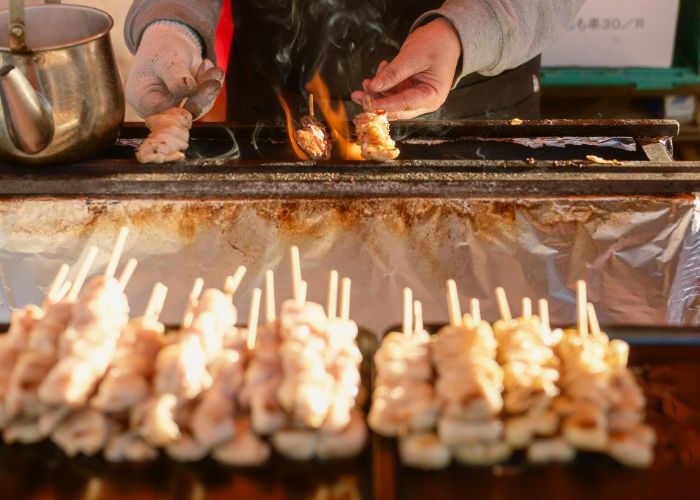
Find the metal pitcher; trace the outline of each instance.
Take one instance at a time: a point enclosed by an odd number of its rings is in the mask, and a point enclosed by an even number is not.
[[[109,35],[114,20],[106,13],[90,7],[74,5],[59,5],[61,0],[46,0],[46,4],[26,7],[23,0],[10,0],[10,10],[0,10],[0,161],[13,164],[45,165],[75,161],[95,155],[116,142],[124,117],[124,97]]]

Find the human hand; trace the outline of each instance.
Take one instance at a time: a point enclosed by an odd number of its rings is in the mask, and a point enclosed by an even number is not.
[[[202,60],[200,44],[186,27],[173,23],[155,23],[146,29],[133,61],[126,85],[125,94],[128,101],[141,116],[147,117],[178,105],[184,97],[189,97],[184,107],[197,119],[209,111],[222,87],[224,76],[224,72],[207,59]]]
[[[387,110],[389,119],[408,119],[437,110],[445,101],[452,86],[461,51],[461,44],[458,33],[450,22],[444,18],[437,18],[413,31],[406,39],[397,56],[390,62],[382,61],[374,78],[363,82],[364,90],[352,92],[351,98],[354,102],[364,107],[370,98],[372,108]]]

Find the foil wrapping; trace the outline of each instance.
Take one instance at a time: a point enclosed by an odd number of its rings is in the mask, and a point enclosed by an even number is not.
[[[169,324],[178,324],[192,280],[201,275],[209,287],[222,287],[226,275],[242,263],[250,269],[234,299],[242,319],[246,318],[251,289],[262,286],[265,269],[275,270],[278,303],[291,295],[288,249],[293,243],[300,247],[303,277],[308,283],[308,299],[324,303],[330,269],[352,279],[351,317],[376,333],[400,322],[403,287],[409,286],[423,303],[426,321],[446,322],[445,280],[455,278],[465,307],[469,296],[481,299],[484,318],[495,320],[497,313],[493,290],[499,285],[506,288],[514,314],[519,314],[521,297],[548,297],[553,324],[571,324],[575,319],[575,281],[584,278],[589,284],[589,300],[596,305],[602,325],[700,326],[700,201],[691,197],[504,199],[257,200],[154,200],[8,199],[0,201],[0,321],[7,322],[12,308],[40,302],[60,263],[75,263],[90,243],[101,248],[93,273],[103,270],[116,234],[123,224],[131,228],[123,259],[134,256],[140,263],[127,289],[133,315],[142,313],[154,282],[161,281],[170,287],[162,319]]]

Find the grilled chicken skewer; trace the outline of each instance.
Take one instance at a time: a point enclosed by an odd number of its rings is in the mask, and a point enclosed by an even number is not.
[[[309,94],[309,114],[302,117],[300,121],[302,127],[294,132],[294,138],[301,149],[312,159],[316,161],[323,160],[328,160],[331,158],[332,146],[330,135],[327,129],[315,116],[314,109],[313,94]]]
[[[184,159],[184,152],[189,146],[189,131],[192,125],[192,115],[182,107],[173,107],[161,113],[148,117],[145,121],[145,125],[150,131],[149,135],[137,149],[136,158],[139,163],[164,163]]]
[[[371,105],[371,100],[367,99],[367,111],[357,114],[353,120],[356,130],[357,140],[361,147],[361,154],[364,159],[380,162],[390,161],[395,159],[399,156],[400,151],[391,137],[388,116],[385,110],[379,110],[373,111]]]

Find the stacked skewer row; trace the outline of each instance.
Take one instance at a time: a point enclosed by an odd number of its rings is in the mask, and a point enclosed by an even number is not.
[[[427,469],[442,469],[454,460],[469,465],[490,465],[507,461],[516,450],[524,450],[530,463],[571,462],[579,451],[606,453],[622,464],[635,467],[649,467],[653,461],[656,437],[653,429],[644,423],[645,397],[634,376],[627,366],[629,347],[624,341],[610,339],[600,330],[593,305],[587,302],[585,282],[577,282],[577,329],[550,329],[547,300],[539,300],[539,315],[533,315],[531,299],[523,299],[521,317],[513,318],[503,288],[495,290],[501,318],[492,326],[481,318],[479,300],[472,299],[469,313],[462,315],[455,282],[450,279],[446,284],[450,323],[431,337],[423,330],[420,302],[413,302],[410,290],[405,289],[403,332],[389,332],[374,356],[377,376],[368,422],[371,429],[383,436],[398,438],[400,461],[409,466]]]
[[[226,280],[223,290],[203,288],[203,279],[195,280],[179,330],[165,334],[165,326],[158,320],[168,289],[161,283],[156,283],[143,316],[129,320],[129,305],[124,290],[138,262],[130,259],[117,279],[115,274],[129,232],[122,228],[104,273],[85,282],[99,250],[91,246],[71,283],[66,281],[70,266],[62,265],[41,307],[30,305],[13,312],[9,331],[0,337],[0,425],[5,443],[31,443],[50,438],[70,456],[103,454],[109,462],[154,460],[162,450],[177,461],[194,461],[210,455],[220,462],[244,467],[264,464],[271,454],[271,444],[280,454],[296,459],[332,459],[354,456],[363,449],[368,435],[357,401],[361,397],[356,324],[349,319],[350,279],[343,279],[338,315],[338,273],[331,271],[327,312],[322,306],[305,300],[306,284],[302,281],[298,249],[291,249],[295,298],[282,302],[279,318],[275,311],[274,276],[270,270],[266,273],[264,323],[258,324],[262,290],[253,290],[247,328],[236,328],[237,310],[231,301],[247,270],[242,266]]]

